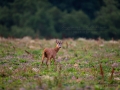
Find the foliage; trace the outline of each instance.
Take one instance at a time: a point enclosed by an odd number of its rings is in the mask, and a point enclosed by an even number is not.
[[[34,33],[33,29],[32,29],[28,27],[27,27],[23,28],[25,27],[21,28],[16,26],[13,26],[11,32],[12,36],[15,37],[23,37],[29,35],[27,36],[31,36],[34,37]],[[24,31],[24,32],[23,33],[23,31]],[[29,32],[29,33],[28,34],[28,32]]]
[[[110,38],[119,39],[120,37],[120,25],[119,27],[120,19],[120,4],[119,0],[110,0],[112,1],[106,0],[90,0],[85,1],[81,0],[68,0],[70,1],[64,0],[56,0],[58,1],[52,0],[5,0],[1,0],[0,3],[0,35],[4,37],[19,37],[19,38],[23,37],[27,35],[36,38],[34,37],[47,38],[61,38],[72,37],[76,38],[80,37],[91,38],[96,38],[101,37],[105,39],[112,39]],[[28,29],[29,30],[31,31],[29,33]]]
[[[120,10],[115,6],[117,6],[117,2],[115,2],[115,0],[110,1],[108,0],[104,0],[105,4],[105,6],[101,7],[101,9],[98,13],[97,11],[97,16],[94,22],[95,22],[95,23],[99,28],[98,27],[96,31],[100,33],[97,35],[99,35],[103,38],[109,39],[113,37],[114,38],[119,38],[120,34],[119,30],[120,26],[119,27],[120,20],[120,16],[119,18],[120,12]]]

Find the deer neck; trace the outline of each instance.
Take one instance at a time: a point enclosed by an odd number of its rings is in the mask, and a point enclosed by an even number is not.
[[[57,52],[56,53],[58,52],[60,48],[56,47],[53,49]]]

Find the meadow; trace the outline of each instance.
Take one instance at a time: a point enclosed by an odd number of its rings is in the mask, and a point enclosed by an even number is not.
[[[0,90],[120,90],[120,40],[115,41],[113,40],[106,41],[102,39],[99,38],[98,40],[79,38],[75,40],[70,38],[62,40],[63,42],[62,48],[61,48],[56,57],[57,66],[56,64],[55,66],[53,61],[51,63],[47,68],[46,64],[41,65],[41,59],[43,50],[47,47],[51,48],[55,47],[55,39],[45,40],[47,39],[32,39],[29,37],[25,37],[21,39],[14,38],[8,38],[8,39],[0,37]]]

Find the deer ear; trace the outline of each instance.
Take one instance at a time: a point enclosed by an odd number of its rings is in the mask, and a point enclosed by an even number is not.
[[[56,43],[58,43],[57,39],[56,38]]]
[[[60,41],[61,44],[64,42]]]

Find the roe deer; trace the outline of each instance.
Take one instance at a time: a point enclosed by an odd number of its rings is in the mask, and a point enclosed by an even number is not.
[[[57,41],[56,39],[56,47],[54,48],[45,48],[43,52],[42,59],[42,65],[45,57],[46,59],[47,57],[46,65],[48,65],[48,61],[50,60],[50,63],[52,58],[54,60],[54,64],[56,64],[55,59],[55,57],[57,53],[61,47],[62,45],[62,41]]]

